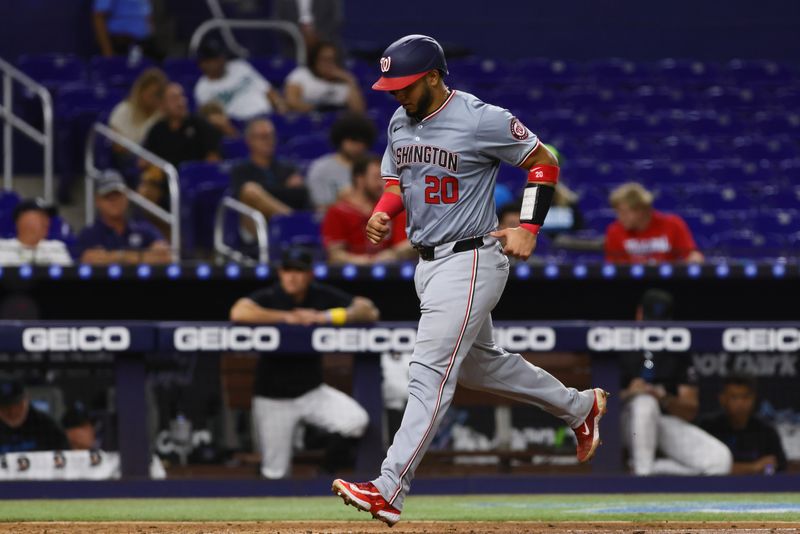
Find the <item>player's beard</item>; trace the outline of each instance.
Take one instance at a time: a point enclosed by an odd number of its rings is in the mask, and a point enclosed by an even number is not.
[[[433,99],[432,91],[426,84],[423,88],[423,92],[417,103],[415,112],[406,111],[407,115],[419,122],[427,116],[430,107]]]

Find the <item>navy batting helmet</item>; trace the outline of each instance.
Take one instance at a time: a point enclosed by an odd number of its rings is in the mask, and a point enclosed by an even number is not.
[[[424,35],[413,34],[401,38],[387,47],[380,60],[380,67],[382,75],[372,86],[373,90],[390,91],[403,89],[434,69],[441,71],[443,75],[448,74],[447,66],[442,46],[434,39]]]

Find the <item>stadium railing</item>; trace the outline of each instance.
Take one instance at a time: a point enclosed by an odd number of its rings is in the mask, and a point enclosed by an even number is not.
[[[51,204],[53,200],[53,124],[54,118],[52,97],[47,89],[0,57],[0,70],[3,80],[2,86],[3,98],[0,107],[0,118],[3,122],[3,172],[4,178],[3,187],[7,190],[13,190],[13,129],[17,129],[43,148],[44,188],[44,199]],[[13,82],[17,82],[37,96],[41,102],[42,116],[43,123],[41,132],[18,116],[14,114],[13,107],[14,98],[13,93]]]

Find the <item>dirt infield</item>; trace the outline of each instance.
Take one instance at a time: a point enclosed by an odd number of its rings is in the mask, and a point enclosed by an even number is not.
[[[584,522],[580,523],[546,522],[428,522],[416,521],[402,522],[391,529],[378,522],[355,521],[351,522],[179,522],[96,522],[0,523],[0,534],[223,534],[370,534],[375,533],[398,534],[480,533],[497,534],[559,534],[563,533],[578,534],[602,533],[607,534],[686,534],[690,533],[707,534],[717,533],[756,534],[800,534],[800,527],[795,523],[757,522],[652,522],[646,523],[624,522]]]

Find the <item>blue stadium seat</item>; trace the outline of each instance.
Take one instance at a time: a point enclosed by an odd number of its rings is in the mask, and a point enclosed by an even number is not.
[[[154,65],[149,59],[143,59],[135,63],[129,62],[128,58],[120,56],[109,57],[97,56],[90,59],[90,70],[92,80],[96,83],[119,88],[129,90],[138,76],[146,69]]]
[[[170,80],[185,80],[193,85],[200,77],[202,73],[195,59],[187,58],[169,58],[164,60],[162,67],[164,71]]]
[[[296,62],[292,60],[278,56],[265,58],[250,58],[247,60],[270,84],[279,89],[284,85],[285,79],[288,75],[296,66]]]
[[[289,215],[275,216],[270,219],[269,224],[270,256],[272,260],[276,260],[285,249],[296,246],[306,247],[313,250],[322,251],[320,225],[313,212],[302,212],[298,211]]]
[[[249,154],[246,142],[241,138],[237,138],[233,139],[224,139],[222,143],[222,154],[225,160],[231,160],[247,158]]]
[[[16,232],[13,217],[13,210],[20,201],[19,195],[14,190],[4,190],[0,189],[0,238],[10,238],[15,236]]]
[[[793,75],[787,66],[781,64],[775,61],[767,60],[751,60],[733,59],[727,65],[727,72],[739,83],[755,82],[790,83],[793,79]]]
[[[314,159],[331,151],[327,136],[326,134],[309,134],[301,136],[297,136],[282,145],[281,151],[294,159],[307,160]]]
[[[32,78],[53,91],[57,91],[60,86],[66,83],[84,81],[86,77],[86,70],[83,61],[75,55],[63,54],[41,54],[39,55],[22,55],[17,62],[18,68]]]
[[[213,246],[213,238],[214,214],[218,204],[230,184],[230,177],[224,165],[212,163],[194,162],[182,164],[179,169],[180,207],[182,246],[186,254],[190,255],[199,249],[210,250]]]

